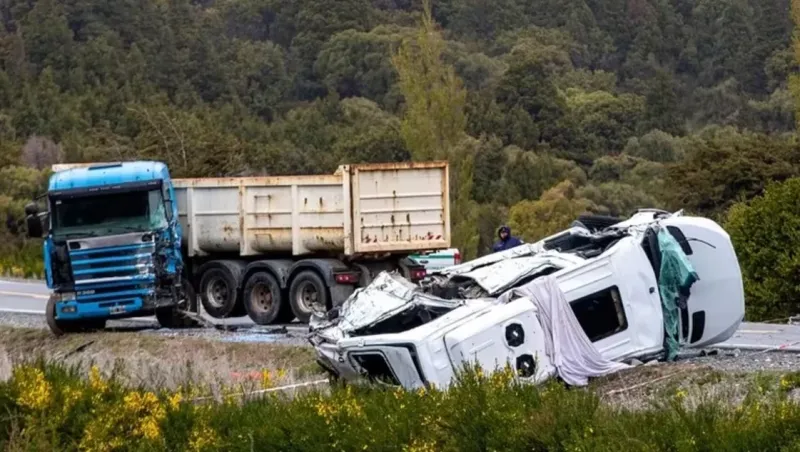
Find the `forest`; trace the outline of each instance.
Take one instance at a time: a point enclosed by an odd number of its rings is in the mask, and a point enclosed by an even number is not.
[[[489,252],[498,225],[508,222],[515,234],[531,241],[562,228],[582,212],[626,216],[640,206],[683,210],[729,224],[745,271],[749,297],[774,298],[750,269],[770,261],[746,242],[760,212],[782,207],[761,200],[768,186],[800,175],[800,147],[796,136],[794,88],[799,87],[790,0],[431,0],[381,0],[0,0],[0,214],[4,223],[0,267],[17,269],[38,258],[39,248],[20,237],[23,204],[43,192],[51,163],[155,158],[168,163],[174,177],[329,173],[341,163],[442,159],[451,161],[453,243],[467,259]],[[782,255],[789,277],[800,269],[793,256]],[[778,230],[770,240],[800,240]],[[785,305],[756,315],[784,311]]]

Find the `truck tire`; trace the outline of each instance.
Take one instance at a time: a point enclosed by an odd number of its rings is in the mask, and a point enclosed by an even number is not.
[[[329,297],[327,288],[323,280],[316,272],[310,270],[306,270],[299,273],[291,282],[289,293],[289,299],[292,311],[297,319],[302,323],[308,323],[315,309],[325,311],[329,310]]]
[[[275,320],[274,324],[288,324],[293,322],[296,317],[293,311],[289,302],[288,291],[284,290],[282,293],[282,303],[283,305],[280,311],[278,316]]]
[[[249,318],[255,323],[259,325],[268,325],[276,323],[283,317],[286,318],[285,311],[289,311],[291,315],[291,309],[283,298],[280,286],[277,280],[270,274],[260,270],[249,277],[245,285],[243,293],[243,302],[244,308]]]
[[[51,295],[48,300],[46,307],[46,321],[51,331],[57,336],[74,333],[89,332],[95,330],[100,330],[104,329],[106,323],[105,319],[74,321],[57,320],[55,317],[56,305],[56,299],[55,295]]]
[[[218,319],[232,317],[238,302],[237,277],[226,264],[222,266],[214,266],[204,271],[201,276],[199,285],[200,299],[205,310],[211,317]]]
[[[184,315],[182,311],[197,312],[197,296],[195,291],[187,279],[183,279],[182,284],[182,288],[184,292],[184,298],[178,305],[165,308],[156,309],[155,315],[158,322],[161,327],[170,329],[189,328],[198,326],[198,321]]]

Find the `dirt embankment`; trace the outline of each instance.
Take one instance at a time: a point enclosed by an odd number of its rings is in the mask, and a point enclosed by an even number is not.
[[[92,365],[96,365],[106,374],[118,369],[130,385],[173,388],[188,382],[208,384],[230,384],[244,381],[267,370],[287,381],[300,381],[319,378],[317,366],[313,358],[313,349],[305,347],[259,343],[232,343],[193,337],[167,336],[134,332],[108,332],[72,335],[56,338],[49,331],[31,328],[16,328],[0,326],[0,379],[7,379],[14,363],[41,358],[59,361],[71,366],[78,366],[85,372]]]

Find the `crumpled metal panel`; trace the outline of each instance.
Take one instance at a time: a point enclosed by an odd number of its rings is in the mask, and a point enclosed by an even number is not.
[[[524,279],[542,272],[549,268],[562,269],[585,261],[574,255],[555,252],[545,252],[536,255],[502,260],[494,264],[482,267],[467,273],[460,274],[457,278],[466,278],[474,280],[480,286],[491,296],[499,295],[520,282]]]
[[[440,308],[455,308],[463,304],[463,301],[445,300],[420,292],[417,286],[395,273],[381,272],[368,287],[357,289],[344,303],[340,309],[338,318],[328,321],[313,316],[309,323],[312,331],[316,331],[327,339],[336,340],[346,337],[353,332],[379,323],[383,321],[418,305]]]
[[[433,274],[440,274],[450,276],[465,274],[470,272],[478,268],[494,264],[498,262],[513,258],[525,256],[534,255],[545,250],[542,241],[531,244],[524,244],[514,248],[500,252],[487,255],[461,264],[445,268],[437,272],[433,272]]]
[[[545,243],[558,236],[564,234],[569,234],[575,236],[591,236],[593,234],[583,227],[571,227],[571,228],[540,240],[534,243],[525,244],[500,252],[490,254],[461,264],[445,268],[432,273],[449,276],[462,275],[471,272],[476,269],[508,260],[528,256],[534,256],[540,253],[546,252]]]

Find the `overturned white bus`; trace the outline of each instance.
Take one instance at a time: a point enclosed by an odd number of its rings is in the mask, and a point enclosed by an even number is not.
[[[476,363],[489,370],[509,365],[516,369],[519,379],[536,383],[557,375],[570,384],[585,384],[589,377],[604,375],[625,367],[626,359],[664,356],[671,360],[679,347],[703,347],[729,339],[744,318],[744,293],[740,269],[730,238],[720,226],[709,219],[644,209],[625,221],[596,228],[577,222],[568,230],[536,242],[454,266],[432,274],[417,287],[396,274],[384,273],[369,286],[358,290],[338,309],[312,318],[310,340],[316,348],[319,363],[335,377],[350,380],[365,378],[408,388],[449,385],[457,371],[467,363]]]

